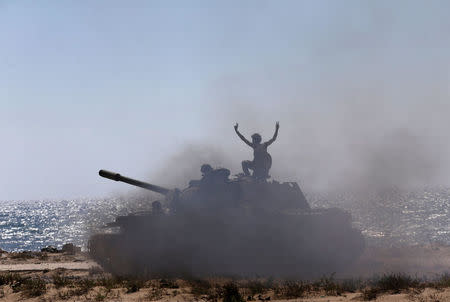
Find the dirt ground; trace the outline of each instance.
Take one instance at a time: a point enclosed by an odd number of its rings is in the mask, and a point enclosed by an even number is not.
[[[315,281],[295,281],[277,280],[269,285],[267,280],[206,279],[202,280],[172,280],[154,279],[150,280],[118,279],[106,273],[84,253],[75,254],[26,252],[22,253],[0,253],[0,301],[37,301],[41,302],[62,301],[218,301],[360,301],[386,301],[435,302],[450,301],[450,276],[444,274],[450,271],[450,247],[434,245],[387,249],[375,248],[367,249],[363,256],[350,268],[336,277]],[[350,286],[339,282],[340,278],[353,278],[353,282],[381,273],[392,274],[389,285],[393,287],[386,290],[380,290],[365,283]],[[405,277],[391,279],[400,276],[392,273],[402,273],[401,276],[427,276],[431,278],[441,276],[441,281],[436,281],[418,284]],[[407,284],[400,284],[402,280],[409,280]]]

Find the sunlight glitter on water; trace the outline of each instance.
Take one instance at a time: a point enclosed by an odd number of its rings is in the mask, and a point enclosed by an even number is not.
[[[36,201],[0,201],[0,248],[8,251],[31,250],[38,250],[45,246],[52,245],[59,247],[68,242],[85,247],[90,233],[94,232],[106,223],[114,220],[115,216],[127,214],[151,205],[150,201],[132,200],[121,198],[104,198],[102,199],[90,199],[51,201],[46,200]],[[435,241],[450,245],[450,227],[448,222],[450,217],[450,189],[440,189],[438,190],[429,190],[390,197],[386,201],[380,200],[362,202],[358,200],[354,200],[349,196],[341,196],[330,201],[310,194],[309,198],[312,207],[340,207],[350,212],[354,221],[354,226],[360,228],[370,245],[425,244]]]

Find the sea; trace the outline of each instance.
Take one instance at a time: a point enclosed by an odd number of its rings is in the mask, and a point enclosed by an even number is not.
[[[450,188],[437,187],[405,192],[394,188],[372,196],[361,197],[361,194],[339,193],[330,194],[306,193],[307,198],[313,208],[339,207],[351,213],[354,227],[360,229],[366,238],[367,244],[375,246],[395,246],[437,244],[450,245]],[[66,243],[72,243],[86,249],[88,239],[91,234],[104,231],[103,227],[106,223],[114,221],[114,217],[137,211],[149,209],[151,204],[150,198],[122,197],[95,198],[56,200],[18,200],[0,201],[0,249],[8,251],[38,250],[49,245],[59,247]]]

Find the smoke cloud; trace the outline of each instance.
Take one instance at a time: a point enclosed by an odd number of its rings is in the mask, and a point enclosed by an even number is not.
[[[262,108],[256,103],[227,99],[226,105],[218,104],[212,109],[220,119],[206,121],[206,127],[211,126],[211,131],[205,139],[206,143],[191,144],[183,146],[166,160],[166,164],[150,178],[167,185],[184,186],[190,178],[198,178],[200,165],[204,163],[230,168],[234,174],[241,172],[240,161],[252,158],[252,150],[242,142],[234,133],[233,124],[240,121],[240,130],[249,138],[252,133],[257,132],[262,134],[264,140],[268,140],[273,134],[275,121],[280,121],[281,125],[278,140],[268,149],[274,159],[271,174],[274,179],[300,182],[306,191],[374,191],[392,188],[409,189],[432,185],[447,185],[450,178],[448,156],[450,137],[449,131],[450,125],[445,113],[450,111],[449,106],[430,101],[422,104],[397,103],[380,100],[375,102],[373,96],[368,100],[335,104],[320,104],[315,108],[305,106],[304,102],[291,102],[280,99],[276,102],[277,106]]]
[[[247,137],[258,131],[266,141],[272,136],[276,120],[281,124],[278,140],[268,149],[273,159],[271,174],[275,180],[298,182],[305,192],[357,192],[363,197],[375,192],[381,194],[394,188],[405,190],[432,185],[448,185],[450,178],[448,154],[450,150],[450,108],[448,84],[448,58],[435,50],[447,46],[439,39],[430,41],[419,35],[412,43],[405,37],[412,31],[405,26],[404,19],[381,5],[367,5],[357,11],[367,19],[365,31],[361,32],[349,21],[354,15],[354,9],[338,16],[330,14],[327,29],[310,42],[306,55],[300,51],[297,59],[285,63],[281,53],[277,60],[260,63],[262,67],[250,70],[241,69],[210,80],[208,90],[204,92],[205,105],[202,109],[203,136],[201,141],[182,145],[163,161],[158,173],[148,174],[153,183],[184,187],[189,179],[200,178],[200,165],[204,163],[230,168],[233,174],[240,172],[240,161],[252,158],[252,151],[234,134],[233,125],[238,121],[241,132]],[[188,253],[181,251],[172,257],[185,264]],[[182,242],[189,234],[181,233],[173,237],[175,243]],[[220,221],[234,228],[237,221]],[[216,256],[225,251],[211,249],[212,255]],[[271,237],[269,237],[267,250],[272,252]],[[211,231],[219,230],[212,223]],[[264,220],[266,226],[274,225]],[[349,244],[347,252],[353,251]],[[241,232],[236,226],[236,235]],[[308,239],[315,237],[313,232]],[[178,268],[175,261],[173,268]]]

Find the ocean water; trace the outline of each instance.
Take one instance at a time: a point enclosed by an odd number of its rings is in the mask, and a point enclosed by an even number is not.
[[[90,234],[100,231],[105,223],[113,221],[115,216],[138,210],[147,210],[151,202],[148,198],[122,198],[83,199],[71,200],[0,201],[0,248],[7,251],[38,250],[49,245],[60,247],[64,244],[70,242],[85,248]],[[360,228],[366,237],[369,245],[410,245],[436,243],[450,244],[450,189],[444,188],[436,188],[404,193],[394,190],[375,197],[357,198],[351,194],[337,194],[331,197],[317,194],[306,194],[313,207],[339,207],[351,212],[355,227]]]
[[[39,250],[43,247],[51,245],[59,247],[66,243],[72,243],[85,248],[90,234],[94,232],[101,231],[101,227],[107,222],[113,221],[115,216],[126,214],[128,204],[124,199],[118,198],[108,198],[106,199],[87,199],[65,200],[56,201],[52,200],[10,201],[0,201],[0,248],[8,251]]]
[[[361,193],[356,195],[347,193],[326,198],[314,195],[309,198],[312,206],[329,207],[339,207],[349,211],[352,215],[355,227],[359,228],[365,236],[368,244],[376,246],[398,246],[424,244],[434,244],[438,243],[448,245],[450,244],[450,188],[437,187],[439,188],[429,188],[407,192],[391,188],[378,194],[361,197]]]

